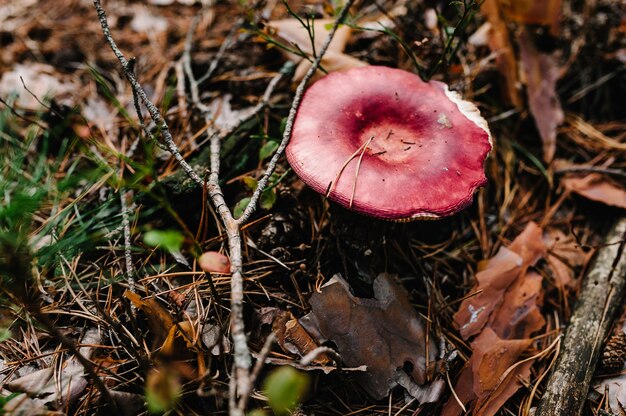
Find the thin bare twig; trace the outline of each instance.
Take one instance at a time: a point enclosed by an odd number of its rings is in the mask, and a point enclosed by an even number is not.
[[[126,266],[126,270],[128,286],[130,291],[135,292],[135,282],[134,277],[136,273],[132,259],[131,244],[131,237],[129,215],[129,211],[126,200],[127,192],[125,188],[120,188],[120,199],[122,214],[122,222],[124,238],[124,249]]]
[[[574,166],[559,168],[555,169],[554,174],[577,173],[599,173],[609,175],[616,176],[623,179],[626,178],[626,172],[619,169],[605,168],[597,166],[587,166],[578,165]]]
[[[187,162],[180,153],[177,146],[174,141],[166,122],[157,108],[150,100],[133,73],[133,65],[126,59],[114,40],[111,35],[105,11],[102,7],[100,0],[94,0],[94,3],[104,36],[107,42],[121,64],[125,76],[131,85],[134,94],[136,93],[140,100],[146,107],[151,117],[162,136],[165,145],[167,149],[179,163],[190,178],[200,186],[203,186],[203,181],[200,177]]]
[[[272,332],[266,339],[257,359],[257,361],[250,375],[250,381],[253,386],[262,369],[265,364],[267,358],[276,339],[276,335]],[[247,402],[250,396],[249,395],[245,396],[242,396],[240,400],[239,407],[245,409],[247,405]]]
[[[198,85],[202,84],[211,78],[229,47],[235,43],[235,38],[237,33],[243,24],[243,20],[239,19],[233,26],[231,30],[224,40],[217,53],[211,62],[207,71],[201,78],[196,81]]]
[[[220,151],[222,139],[235,131],[216,132],[210,133],[210,172],[206,184],[183,158],[174,142],[168,126],[159,111],[148,98],[132,71],[132,67],[121,52],[112,38],[105,13],[99,0],[93,0],[107,42],[122,65],[123,71],[133,90],[146,107],[161,134],[166,147],[172,153],[183,169],[196,184],[207,187],[209,196],[225,227],[228,240],[231,268],[231,335],[234,347],[233,373],[229,384],[230,398],[230,414],[234,416],[243,416],[248,398],[252,390],[253,377],[250,372],[251,356],[247,344],[243,316],[243,262],[240,227],[247,221],[255,210],[259,199],[284,150],[290,139],[296,113],[303,96],[306,85],[318,68],[325,53],[338,27],[345,18],[354,0],[348,0],[342,9],[316,59],[298,86],[291,106],[282,141],[271,159],[241,218],[235,219],[227,205],[219,184]],[[274,88],[288,70],[284,70],[270,82],[262,99],[254,109],[252,118],[267,105]],[[190,62],[190,36],[188,38],[183,66],[188,77],[193,80]],[[192,99],[199,110],[208,118],[207,107],[201,104],[198,94],[194,92]]]
[[[303,96],[305,88],[308,82],[318,69],[339,25],[343,22],[354,0],[348,0],[343,7],[338,16],[326,40],[321,48],[317,57],[297,87],[287,120],[282,140],[279,146],[270,161],[263,176],[259,179],[257,187],[252,195],[248,205],[241,216],[237,220],[239,225],[245,223],[257,208],[257,204],[261,194],[267,185],[269,178],[274,171],[278,162],[284,151],[290,139],[296,114]]]

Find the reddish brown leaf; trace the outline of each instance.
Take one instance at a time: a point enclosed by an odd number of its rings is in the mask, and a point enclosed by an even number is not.
[[[496,65],[505,82],[505,89],[508,100],[514,107],[521,108],[522,102],[520,95],[517,61],[511,41],[509,31],[500,11],[498,0],[485,0],[481,7],[481,11],[486,17],[490,25],[488,44],[491,51],[496,54]]]
[[[545,321],[538,307],[542,302],[543,291],[542,290],[542,276],[534,272],[529,272],[515,281],[507,291],[504,296],[502,304],[497,313],[494,313],[488,326],[502,339],[526,339],[545,325]]]
[[[543,142],[543,154],[545,162],[551,162],[555,154],[557,129],[564,119],[564,114],[556,90],[556,84],[558,80],[559,69],[553,56],[538,52],[526,31],[522,30],[518,37],[523,71],[525,78],[530,109]]]
[[[530,375],[531,362],[524,363],[508,373],[503,377],[507,371],[518,359],[531,343],[531,339],[513,340],[502,340],[491,328],[486,328],[471,344],[473,353],[463,369],[455,386],[455,391],[459,399],[465,406],[473,404],[474,414],[483,416],[494,415],[499,409],[520,387],[520,378],[527,380]],[[445,405],[441,416],[456,416],[462,414],[462,410],[455,398],[451,397]]]
[[[454,387],[455,394],[458,398],[466,407],[474,402],[477,398],[473,388],[474,380],[474,376],[472,368],[473,360],[471,356],[470,358],[461,371]],[[441,416],[457,416],[462,414],[463,410],[455,397],[450,397],[444,406]]]
[[[561,179],[561,184],[568,190],[576,193],[588,199],[600,202],[605,204],[622,208],[626,208],[626,190],[612,183],[599,174],[595,173],[582,177],[569,177]]]
[[[355,374],[355,378],[368,393],[378,399],[385,397],[394,385],[393,379],[397,369],[403,367],[407,361],[413,365],[412,377],[415,382],[423,385],[426,381],[426,333],[424,328],[408,298],[406,291],[388,275],[382,273],[373,281],[375,299],[356,298],[351,294],[347,282],[337,275],[324,285],[321,293],[314,293],[310,300],[312,312],[300,320],[308,332],[320,342],[331,340],[335,343],[345,364],[351,367],[367,365],[367,372]],[[428,362],[433,363],[437,354],[435,344],[430,340],[428,345],[429,357]]]
[[[504,297],[506,289],[524,272],[527,267],[534,264],[544,255],[546,248],[541,229],[535,223],[530,222],[522,233],[514,241],[509,248],[502,247],[496,255],[488,261],[484,269],[475,275],[477,283],[472,289],[470,293],[481,292],[474,296],[470,297],[463,301],[453,319],[463,338],[467,339],[471,336],[480,333],[494,310],[498,308]]]
[[[549,254],[546,260],[552,272],[552,276],[558,287],[573,287],[575,274],[575,268],[584,265],[589,258],[589,253],[585,253],[572,235],[568,235],[557,229],[552,229],[548,231],[549,240],[551,240]]]
[[[528,272],[527,268],[546,255],[546,244],[543,237],[543,231],[535,223],[529,223],[525,230],[512,242],[508,249],[504,247],[486,265],[476,276],[478,283],[472,291],[483,290],[479,295],[466,299],[455,316],[455,322],[460,328],[463,338],[479,333],[472,343],[473,353],[463,370],[455,386],[455,390],[460,400],[465,404],[473,404],[472,414],[487,416],[496,414],[500,408],[520,387],[520,380],[529,380],[531,362],[526,362],[509,370],[519,357],[532,343],[530,336],[544,325],[545,321],[538,308],[542,300],[542,277],[534,272]],[[462,410],[455,398],[450,398],[446,404],[442,414],[446,416],[453,416],[461,414]]]
[[[518,361],[519,357],[532,343],[532,339],[502,340],[490,328],[486,328],[475,340],[472,344],[473,349],[472,366],[474,377],[474,391],[478,398],[474,407],[476,416],[495,415],[499,408],[521,387],[520,378],[528,380],[530,373],[530,362],[520,365],[507,373],[510,367]]]
[[[562,0],[545,0],[541,1],[529,0],[499,0],[500,7],[507,20],[514,21],[524,24],[531,25],[541,25],[550,26],[551,32],[555,37],[558,33],[561,10]]]
[[[491,328],[487,328],[472,342],[473,354],[473,358],[472,366],[474,374],[478,376],[474,381],[474,392],[479,397],[483,397],[496,389],[501,382],[500,378],[506,371],[530,345],[532,340],[528,339],[518,340],[507,340],[501,339]]]

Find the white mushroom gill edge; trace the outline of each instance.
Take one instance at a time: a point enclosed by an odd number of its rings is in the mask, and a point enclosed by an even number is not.
[[[489,143],[493,148],[493,140],[486,120],[481,116],[480,111],[472,102],[463,99],[457,92],[449,90],[448,86],[444,83],[444,92],[449,99],[456,104],[460,112],[488,134]]]

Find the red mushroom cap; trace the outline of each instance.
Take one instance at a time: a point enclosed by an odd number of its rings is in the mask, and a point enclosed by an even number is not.
[[[441,82],[424,82],[417,75],[401,70],[377,66],[370,66],[329,74],[315,83],[306,91],[295,120],[291,140],[286,150],[286,156],[293,169],[307,185],[341,205],[367,215],[390,220],[405,221],[422,218],[434,218],[454,214],[470,204],[475,190],[486,183],[483,164],[492,147],[491,136],[486,122],[472,103],[464,101]]]

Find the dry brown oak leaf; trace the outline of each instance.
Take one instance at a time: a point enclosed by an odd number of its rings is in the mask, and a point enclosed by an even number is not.
[[[310,334],[320,342],[329,340],[335,343],[344,363],[349,367],[367,366],[367,372],[355,374],[356,379],[366,392],[376,399],[385,398],[389,393],[390,389],[396,386],[395,372],[407,362],[412,364],[412,371],[410,375],[417,384],[423,384],[427,382],[426,356],[427,352],[429,366],[434,365],[437,349],[431,338],[426,338],[426,331],[414,308],[409,301],[407,293],[390,275],[380,274],[373,283],[374,298],[358,298],[352,295],[346,281],[337,275],[322,287],[321,293],[314,293],[310,299],[312,311],[301,319],[301,323]]]

